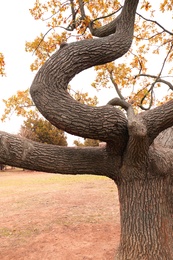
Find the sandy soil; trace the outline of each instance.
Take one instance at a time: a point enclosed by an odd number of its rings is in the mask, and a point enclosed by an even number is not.
[[[103,177],[87,176],[72,176],[24,171],[10,171],[6,172],[0,172],[0,259],[3,260],[65,260],[87,260],[91,259],[98,260],[113,260],[115,256],[117,245],[118,247],[120,233],[118,196],[116,188],[113,181]]]

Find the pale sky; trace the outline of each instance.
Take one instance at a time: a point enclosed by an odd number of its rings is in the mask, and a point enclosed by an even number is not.
[[[5,1],[1,1],[0,16],[1,31],[0,52],[4,53],[6,66],[5,65],[6,77],[0,77],[1,98],[0,99],[0,115],[2,114],[4,109],[4,105],[1,99],[6,99],[17,92],[17,90],[24,90],[28,88],[31,84],[34,77],[35,73],[30,71],[30,64],[33,62],[34,58],[31,53],[25,53],[25,41],[31,41],[42,32],[42,33],[46,33],[47,29],[43,22],[34,20],[29,11],[29,8],[32,8],[35,0],[7,0]],[[73,84],[78,86],[85,92],[91,92],[90,84],[94,79],[94,74],[90,71],[88,72],[84,72],[80,74],[73,80]],[[10,122],[8,119],[5,123],[0,123],[0,130],[6,131],[12,133],[16,133],[19,131],[22,120],[15,116],[11,116]],[[101,99],[100,105],[102,105],[107,103],[110,99],[114,97],[114,92],[107,90],[102,90],[101,94],[98,95]],[[165,25],[169,29],[168,19],[166,24],[166,20],[162,20],[161,23]],[[92,94],[98,94],[92,90]],[[86,79],[87,80],[83,80],[85,75]]]
[[[15,94],[16,94],[17,90],[26,90],[31,84],[34,77],[35,73],[30,71],[30,64],[33,62],[34,58],[31,53],[25,53],[25,41],[31,41],[42,32],[46,33],[47,29],[41,21],[35,21],[29,12],[29,8],[33,7],[35,0],[16,0],[14,1],[10,0],[6,0],[1,3],[0,14],[1,33],[0,50],[4,55],[6,64],[5,69],[6,73],[6,77],[0,77],[1,98],[0,99],[0,115],[2,115],[4,108],[4,104],[1,99],[6,99]],[[6,131],[10,133],[18,133],[23,119],[15,116],[13,116],[4,123],[0,122],[0,131]],[[84,77],[80,74],[78,82],[82,82]],[[92,75],[89,76],[92,82]],[[85,85],[81,88],[85,89]]]
[[[24,90],[28,88],[31,84],[34,75],[35,74],[31,72],[29,67],[33,59],[32,54],[25,52],[25,42],[31,40],[40,33],[42,24],[39,22],[34,21],[32,17],[29,12],[29,8],[31,8],[35,0],[26,0],[28,1],[18,0],[13,1],[9,0],[1,2],[0,15],[1,33],[0,50],[4,55],[6,64],[5,69],[6,73],[6,77],[0,77],[1,98],[0,101],[0,113],[2,114],[4,107],[2,99],[6,99],[12,95],[16,93],[17,90]],[[0,129],[8,132],[15,133],[17,129],[19,129],[18,119],[12,116],[11,120],[3,124],[0,124]]]

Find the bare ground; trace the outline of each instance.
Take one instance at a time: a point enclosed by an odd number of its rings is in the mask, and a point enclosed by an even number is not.
[[[64,175],[24,171],[9,171],[7,172],[0,172],[0,259],[3,260],[65,260],[87,260],[91,259],[98,260],[113,260],[115,256],[117,245],[118,247],[120,233],[118,196],[115,184],[107,178],[84,175],[84,176],[71,176]]]

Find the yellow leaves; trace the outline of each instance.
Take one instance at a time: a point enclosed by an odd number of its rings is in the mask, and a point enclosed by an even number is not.
[[[71,96],[77,101],[83,104],[85,104],[91,106],[96,106],[98,104],[98,100],[96,96],[92,97],[89,97],[88,93],[86,92],[84,93],[77,90],[78,91],[74,91],[73,88],[72,90],[70,84],[68,87],[68,91]]]
[[[9,99],[3,101],[5,105],[5,109],[4,113],[1,118],[2,121],[5,121],[6,118],[10,118],[10,117],[14,112],[19,116],[30,117],[31,115],[33,116],[35,106],[29,96],[29,91],[28,89],[24,91],[17,91],[16,95],[11,96]]]
[[[33,42],[26,42],[25,48],[26,52],[33,52],[36,56],[37,57],[35,61],[31,64],[30,68],[32,71],[40,69],[38,68],[43,65],[45,61],[49,58],[50,54],[56,50],[62,42],[66,42],[67,40],[68,35],[67,32],[62,32],[61,34],[51,33],[53,34],[49,37],[48,37],[45,39],[43,34],[40,34],[40,36],[36,38]]]
[[[134,35],[135,35],[132,48],[124,57],[119,64],[111,63],[96,67],[96,71],[97,75],[95,81],[91,84],[94,88],[99,89],[103,87],[107,88],[113,86],[110,77],[110,73],[115,83],[118,84],[119,89],[125,92],[127,90],[133,92],[132,97],[135,99],[134,104],[139,104],[143,95],[146,95],[144,105],[150,100],[150,94],[146,94],[147,92],[148,81],[134,77],[140,73],[149,73],[150,70],[157,69],[156,74],[157,76],[162,65],[158,64],[153,69],[150,64],[154,58],[166,52],[167,53],[172,41],[172,33],[168,33],[151,20],[155,21],[157,18],[156,14],[158,10],[152,9],[160,4],[160,10],[163,12],[173,10],[173,0],[162,0],[158,1],[142,0],[139,6],[140,12],[144,18],[139,15],[136,15],[136,19]],[[26,51],[35,53],[36,58],[31,66],[31,70],[37,70],[46,60],[59,46],[63,42],[68,40],[72,37],[72,41],[93,38],[88,28],[91,21],[93,21],[93,27],[97,28],[112,21],[120,12],[115,13],[121,8],[122,1],[114,0],[83,0],[83,7],[79,6],[79,0],[70,1],[50,0],[35,0],[34,6],[30,11],[34,18],[44,20],[47,26],[50,30],[49,34],[44,35],[42,34],[32,42],[26,42]],[[98,101],[90,99],[87,93],[81,93],[77,92],[72,94],[80,103],[94,105]],[[173,61],[173,52],[171,51],[167,59],[167,63]],[[162,25],[163,20],[167,19],[167,15],[165,18],[161,18],[157,21]],[[168,73],[173,73],[173,68],[169,68]],[[137,96],[134,90],[138,91]],[[115,15],[109,15],[113,13]],[[161,13],[159,13],[160,18]]]
[[[163,3],[160,4],[160,10],[163,12],[168,11],[172,11],[173,9],[173,0],[164,0]]]
[[[113,86],[110,80],[110,76],[112,75],[113,79],[120,89],[123,87],[128,87],[129,83],[130,84],[132,83],[128,80],[131,78],[131,68],[124,63],[114,65],[116,64],[113,62],[107,64],[99,66],[96,66],[95,69],[97,73],[96,79],[95,80],[92,84],[92,87],[96,88],[98,90],[102,88],[109,88]]]
[[[3,54],[0,52],[0,74],[1,76],[5,76],[5,63]]]
[[[151,7],[151,5],[148,1],[144,1],[143,6],[142,4],[141,9],[145,9],[147,12]]]

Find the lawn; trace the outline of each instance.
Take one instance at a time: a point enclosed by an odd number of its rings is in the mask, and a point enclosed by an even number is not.
[[[87,175],[79,176],[65,175],[17,170],[0,172],[0,259],[3,260],[26,260],[80,260],[84,259],[105,260],[114,259],[120,233],[118,195],[116,188],[112,180],[104,177],[92,176]]]

